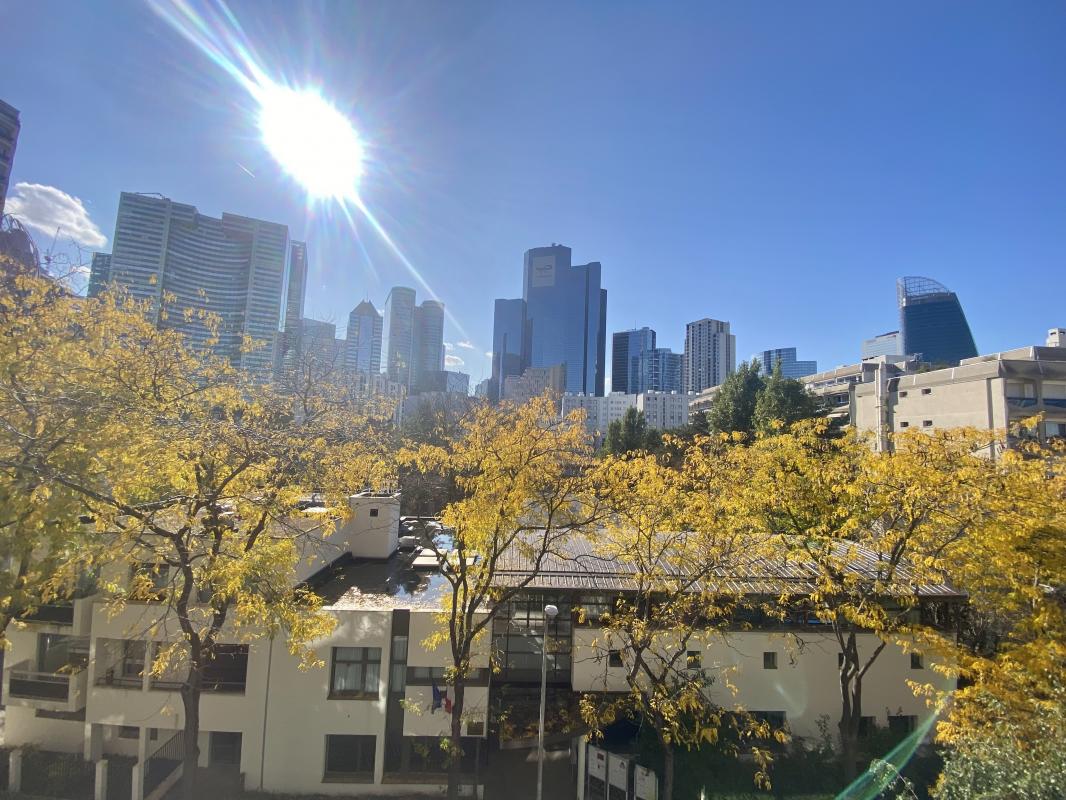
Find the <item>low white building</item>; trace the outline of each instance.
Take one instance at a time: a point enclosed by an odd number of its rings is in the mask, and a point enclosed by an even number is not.
[[[634,408],[643,413],[648,429],[669,430],[682,427],[688,423],[690,395],[661,392],[647,392],[639,394],[611,393],[601,397],[583,394],[567,394],[562,397],[561,409],[563,417],[578,408],[586,412],[586,429],[595,436],[600,437],[605,435],[611,423],[624,417],[628,409]]]
[[[399,495],[366,493],[351,497],[353,517],[330,538],[332,550],[307,553],[300,577],[320,594],[338,623],[330,635],[310,645],[323,666],[303,670],[282,639],[238,637],[231,629],[215,661],[206,669],[200,711],[200,766],[248,789],[295,794],[342,795],[439,794],[445,782],[440,741],[452,723],[443,668],[449,663],[446,648],[428,648],[425,643],[440,624],[439,611],[447,584],[435,571],[422,569],[415,553],[398,551]],[[2,684],[7,707],[5,745],[80,753],[88,760],[133,761],[134,800],[141,800],[144,776],[182,730],[181,674],[148,675],[157,649],[178,635],[158,603],[131,603],[117,611],[102,595],[41,608],[10,634],[11,645]],[[501,713],[519,717],[515,704],[523,701],[534,720],[544,638],[550,638],[548,684],[557,696],[592,691],[620,691],[624,655],[605,652],[595,610],[610,608],[611,598],[628,590],[625,566],[593,558],[584,539],[573,542],[574,553],[550,560],[522,593],[496,608],[490,632],[473,661],[463,721],[466,781],[472,784],[483,771],[488,736],[502,736]],[[709,634],[697,647],[702,668],[728,673],[737,693],[712,697],[724,706],[738,704],[789,727],[796,736],[815,737],[820,716],[839,717],[838,648],[827,631],[804,614],[802,620],[738,625],[734,632]],[[908,685],[908,679],[938,681],[919,660],[892,644],[871,670],[864,688],[866,713],[880,725],[913,728],[930,712]],[[782,583],[773,592],[797,596],[806,584],[785,564],[770,577]],[[500,573],[501,582],[522,580],[521,554]],[[960,600],[954,593],[934,586],[921,595],[935,602]],[[545,604],[555,604],[560,613],[545,626]],[[876,647],[873,636],[861,635],[860,649]]]

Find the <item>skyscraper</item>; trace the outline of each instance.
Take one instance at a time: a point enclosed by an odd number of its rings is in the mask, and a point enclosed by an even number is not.
[[[646,391],[641,382],[640,357],[643,352],[653,350],[656,345],[656,332],[647,327],[614,333],[612,339],[612,366],[611,391],[634,394]]]
[[[410,389],[414,391],[432,391],[440,382],[439,374],[444,370],[444,351],[443,340],[444,318],[444,304],[434,300],[426,300],[414,309],[414,339],[413,346],[414,358]]]
[[[288,245],[288,226],[226,213],[219,220],[199,213],[195,207],[158,196],[121,193],[110,265],[110,281],[127,291],[134,298],[151,301],[150,312],[160,327],[180,330],[193,347],[205,347],[215,333],[199,312],[217,315],[219,327],[212,350],[243,369],[268,370],[274,366],[277,335],[281,318],[284,275]],[[242,339],[246,336],[262,344],[257,349],[242,353]],[[167,301],[166,314],[160,313],[164,296],[172,299]]]
[[[897,330],[884,333],[862,341],[861,358],[865,359],[885,355],[903,355],[901,332]]]
[[[729,322],[705,318],[687,324],[683,365],[683,391],[688,392],[699,392],[722,383],[726,377],[735,371],[735,355],[736,347],[735,336],[731,334]]]
[[[110,283],[111,255],[107,253],[93,252],[91,259],[90,276],[87,291],[87,297],[98,297]]]
[[[501,398],[501,391],[508,376],[520,376],[529,365],[529,354],[528,349],[530,342],[526,313],[525,301],[521,299],[496,299],[494,305],[493,343],[492,352],[492,370],[490,382],[487,388],[487,395],[493,403]]]
[[[776,367],[780,363],[781,375],[786,378],[798,379],[817,372],[817,362],[812,360],[797,360],[797,350],[793,347],[764,350],[754,357],[760,362],[762,375],[771,375]]]
[[[557,365],[564,365],[566,374],[565,391],[600,395],[604,393],[607,292],[601,288],[601,265],[597,262],[576,266],[571,264],[571,248],[554,244],[549,247],[533,248],[525,253],[523,296],[530,340],[528,361],[532,367],[548,368]]]
[[[336,325],[328,322],[303,317],[300,321],[300,357],[311,359],[319,371],[333,371],[340,367],[341,341],[336,338]]]
[[[393,287],[386,299],[384,308],[382,353],[384,357],[383,371],[388,375],[389,380],[394,381],[409,389],[411,384],[414,356],[414,328],[415,290],[407,287]]]
[[[302,354],[301,339],[303,328],[302,324],[305,304],[308,267],[306,243],[291,240],[289,248],[289,258],[285,284],[285,307],[284,320],[277,350],[277,365],[280,367],[285,364],[291,365]]]
[[[0,216],[4,213],[5,202],[20,128],[19,111],[0,99]]]
[[[363,300],[350,313],[347,327],[345,351],[345,365],[347,369],[369,373],[377,373],[381,371],[382,325],[382,318],[371,301]]]
[[[977,349],[968,324],[957,296],[935,280],[918,276],[907,276],[897,280],[897,293],[904,353],[919,355],[922,361],[934,364],[957,365],[960,360],[977,356]]]
[[[683,392],[683,354],[673,352],[668,348],[656,348],[643,351],[639,357],[640,391],[631,393],[658,392]]]

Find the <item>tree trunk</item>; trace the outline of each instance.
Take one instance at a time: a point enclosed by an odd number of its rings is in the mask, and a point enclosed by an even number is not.
[[[196,666],[190,666],[187,678],[180,692],[184,708],[183,747],[184,745],[182,784],[182,800],[195,800],[196,782],[199,758],[198,736],[199,732],[199,705],[202,688],[202,671]]]
[[[675,763],[675,755],[673,745],[664,743],[664,764],[663,787],[662,800],[673,800],[674,775]]]
[[[462,747],[461,743],[462,727],[462,716],[465,698],[465,681],[459,680],[452,686],[453,700],[450,727],[449,765],[448,772],[448,800],[456,800],[459,796],[459,791],[462,772]]]
[[[857,764],[859,752],[859,726],[861,718],[861,679],[857,677],[850,680],[841,672],[842,712],[838,727],[841,744],[841,754],[844,776],[849,785],[857,776]]]

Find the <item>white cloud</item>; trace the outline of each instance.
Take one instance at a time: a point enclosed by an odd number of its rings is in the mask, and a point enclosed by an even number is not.
[[[108,240],[92,220],[80,199],[52,186],[20,182],[14,186],[14,194],[7,199],[6,211],[16,217],[27,227],[53,237],[59,227],[59,239],[71,239],[78,244],[90,248],[103,248]]]
[[[493,352],[491,351],[486,351],[484,354],[486,357],[491,359],[493,356]]]
[[[458,347],[465,349],[472,349],[470,350],[477,349],[475,345],[469,341],[461,341],[457,343]]]
[[[446,355],[444,360],[446,367],[462,367],[465,363],[463,359],[457,356],[450,355]]]
[[[445,341],[443,344],[446,351],[452,351],[454,348],[453,344],[449,342]]]

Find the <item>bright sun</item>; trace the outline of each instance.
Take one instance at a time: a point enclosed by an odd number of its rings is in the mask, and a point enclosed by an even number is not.
[[[258,123],[264,144],[283,169],[313,197],[342,199],[355,197],[363,170],[363,147],[355,130],[345,116],[313,90],[296,90],[272,84],[256,92],[260,107]]]

